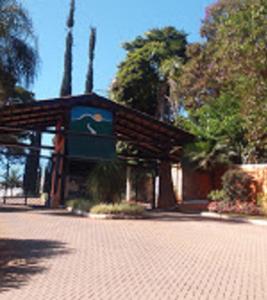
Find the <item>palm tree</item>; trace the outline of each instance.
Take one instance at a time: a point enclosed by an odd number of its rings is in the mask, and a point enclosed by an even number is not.
[[[13,94],[15,86],[18,82],[27,86],[32,83],[36,74],[36,70],[38,62],[38,55],[36,39],[33,30],[32,22],[26,10],[19,4],[17,0],[0,0],[0,101],[5,100]]]

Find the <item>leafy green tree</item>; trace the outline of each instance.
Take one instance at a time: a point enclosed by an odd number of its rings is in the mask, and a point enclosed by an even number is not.
[[[139,36],[133,41],[122,45],[127,52],[125,60],[120,65],[116,76],[111,88],[111,97],[116,101],[124,103],[130,106],[155,116],[159,119],[167,121],[171,121],[172,104],[176,101],[172,98],[174,91],[174,83],[171,87],[171,81],[179,71],[181,66],[186,60],[185,50],[187,42],[185,33],[177,30],[173,27],[166,27],[161,29],[153,29],[145,33],[144,36]]]
[[[60,92],[60,96],[67,96],[72,94],[72,58],[73,38],[73,34],[72,32],[74,25],[75,1],[76,0],[71,0],[70,4],[70,8],[69,15],[67,19],[67,23],[66,23],[68,31],[66,39],[66,46],[64,60],[64,70],[62,82]]]
[[[1,183],[5,190],[5,196],[7,193],[8,188],[21,187],[21,177],[17,168],[12,168],[12,165],[16,164],[20,164],[22,163],[22,159],[21,155],[17,151],[17,149],[8,149],[8,151],[1,149],[0,156],[1,157],[0,161],[1,165],[1,169],[5,171],[0,176],[2,179],[0,183]]]
[[[221,0],[208,7],[201,31],[205,40],[204,44],[193,44],[187,49],[190,60],[184,67],[179,83],[180,98],[189,109],[198,110],[203,104],[221,100],[225,93],[231,92],[232,98],[240,103],[240,115],[243,119],[244,139],[248,140],[242,163],[254,163],[266,161],[267,145],[267,140],[266,136],[267,128],[267,50],[266,46],[267,42],[266,30],[267,26],[267,2],[263,0],[237,0],[233,1],[227,0]]]
[[[95,54],[96,35],[96,28],[92,27],[90,32],[89,47],[89,59],[88,70],[86,80],[85,93],[91,93],[93,90],[93,81],[94,77],[93,70],[93,65]]]
[[[115,203],[114,202],[119,200],[122,193],[125,187],[125,174],[123,167],[120,162],[116,161],[112,161],[108,162],[103,162],[97,163],[93,169],[90,173],[87,182],[87,189],[89,193],[93,198],[94,201],[110,203]]]
[[[13,189],[17,187],[21,187],[22,185],[21,175],[19,174],[18,169],[12,169],[11,168],[10,173],[4,184],[6,184],[7,188],[10,189],[11,193],[11,196],[13,196]]]
[[[177,125],[196,135],[196,141],[186,147],[186,158],[195,164],[198,168],[211,170],[218,166],[233,163],[241,163],[244,159],[245,152],[248,142],[245,138],[244,125],[243,127],[244,121],[240,114],[240,103],[232,98],[231,94],[222,96],[218,100],[203,105],[197,110],[190,112],[188,117],[179,117],[176,121]]]
[[[27,86],[27,85],[33,82],[36,72],[38,61],[38,55],[36,39],[34,33],[31,19],[23,6],[17,0],[1,0],[0,3],[0,101],[4,101],[13,96],[15,87],[18,82]]]

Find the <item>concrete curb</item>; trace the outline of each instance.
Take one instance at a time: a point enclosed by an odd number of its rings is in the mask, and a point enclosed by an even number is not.
[[[148,219],[152,219],[153,221],[153,217],[149,217],[149,215],[138,216],[134,216],[119,214],[121,215],[109,214],[96,214],[84,212],[80,210],[74,209],[70,207],[66,207],[67,211],[74,214],[75,215],[83,217],[87,217],[92,219],[107,220],[115,219],[120,220],[133,220]],[[222,214],[211,212],[201,212],[201,213],[197,215],[193,215],[190,217],[198,217],[200,216],[204,218],[215,219],[232,221],[236,222],[249,224],[256,225],[267,226],[267,220],[256,219],[252,219],[244,217],[240,217],[230,216],[226,214]],[[183,215],[187,216],[187,213]]]
[[[146,217],[144,216],[136,216],[120,214],[97,214],[89,213],[89,217],[93,219],[128,219],[130,220],[143,219]]]
[[[75,215],[84,217],[88,217],[94,219],[128,219],[132,220],[137,219],[143,219],[147,218],[143,215],[144,216],[134,216],[122,214],[98,214],[88,213],[81,210],[75,209],[74,209],[71,207],[66,207],[67,211],[74,214]]]
[[[201,216],[207,218],[214,218],[224,220],[234,221],[237,222],[251,224],[256,225],[267,226],[267,220],[256,219],[252,219],[244,217],[240,217],[230,216],[225,214],[221,214],[212,212],[204,212],[200,213]]]

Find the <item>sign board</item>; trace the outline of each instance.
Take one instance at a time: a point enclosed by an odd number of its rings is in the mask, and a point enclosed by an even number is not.
[[[79,156],[86,157],[94,159],[115,159],[115,139],[113,135],[113,115],[110,111],[102,109],[92,107],[82,106],[77,106],[72,109],[70,115],[70,126],[69,130],[75,134],[69,134],[68,141],[68,152],[70,156]],[[89,133],[85,135],[82,133]]]

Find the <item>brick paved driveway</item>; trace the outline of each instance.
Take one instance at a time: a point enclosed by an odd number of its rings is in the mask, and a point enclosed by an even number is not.
[[[8,300],[25,299],[29,300],[86,299],[226,299],[267,299],[267,227],[257,226],[180,217],[171,215],[164,219],[135,221],[95,220],[68,216],[61,212],[9,210],[1,209],[0,217],[0,299]]]

